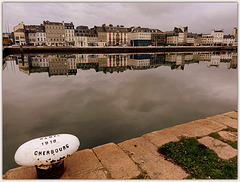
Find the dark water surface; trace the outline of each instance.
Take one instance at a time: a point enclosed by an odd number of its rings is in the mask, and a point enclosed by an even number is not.
[[[3,66],[3,165],[3,173],[10,169],[18,166],[14,160],[14,155],[18,147],[25,142],[35,138],[54,134],[67,133],[77,136],[81,142],[79,150],[90,148],[110,142],[116,143],[139,136],[157,130],[237,109],[237,54],[230,52],[208,53],[185,53],[151,54],[89,55],[76,54],[72,55],[52,55],[16,56],[8,57]]]

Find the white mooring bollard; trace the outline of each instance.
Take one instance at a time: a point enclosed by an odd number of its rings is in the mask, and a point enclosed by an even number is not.
[[[64,159],[72,154],[77,151],[80,145],[80,142],[77,137],[69,134],[59,134],[43,137],[37,138],[29,141],[20,146],[17,150],[14,157],[17,164],[24,166],[36,166],[38,178],[43,179],[55,179],[59,178],[63,175],[64,171]]]

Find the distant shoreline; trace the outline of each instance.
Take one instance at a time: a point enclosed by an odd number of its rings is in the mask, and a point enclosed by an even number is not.
[[[72,53],[85,54],[90,53],[94,54],[96,53],[100,54],[111,53],[144,53],[165,52],[182,52],[193,51],[191,52],[200,51],[237,51],[237,46],[150,46],[128,47],[118,47],[114,46],[110,47],[54,47],[44,46],[40,47],[28,46],[23,46],[22,49],[22,53],[19,46],[9,46],[3,48],[3,57],[5,57],[11,54],[19,54],[24,53],[22,54],[35,53]]]

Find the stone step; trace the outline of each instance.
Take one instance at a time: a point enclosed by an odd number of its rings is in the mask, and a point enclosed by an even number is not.
[[[171,141],[178,141],[180,137],[184,136],[189,137],[204,136],[210,134],[210,133],[219,131],[223,129],[227,128],[227,126],[221,123],[216,122],[216,121],[205,119],[200,119],[202,120],[198,120],[183,124],[164,129],[157,131],[144,135],[143,136],[154,144],[159,147],[166,143],[170,142]]]
[[[65,159],[64,163],[65,167],[65,172],[63,176],[60,178],[65,179],[107,179],[107,171],[105,170],[92,150],[88,149],[84,149],[86,150],[79,151],[75,153],[70,157]]]
[[[233,119],[229,117],[222,115],[214,115],[216,116],[207,117],[207,119],[217,121],[215,122],[221,123],[230,127],[237,129],[237,127],[238,123],[236,119]]]
[[[31,166],[32,167],[24,166],[22,167],[20,167],[12,169],[8,171],[3,175],[3,179],[37,179],[37,175],[36,168]]]
[[[238,137],[237,132],[223,131],[221,131],[217,133],[223,138],[223,139],[235,142],[235,140],[236,142],[238,138],[236,137]]]
[[[120,147],[113,143],[109,143],[104,145],[93,148],[93,150],[96,155],[103,166],[109,173],[110,174],[112,179],[129,179],[134,178],[141,174],[141,173],[138,168],[138,167]]]
[[[208,136],[207,136],[205,137],[204,137],[200,139],[198,139],[198,141],[211,149],[215,151],[220,158],[225,159],[229,159],[236,156],[237,154],[237,150],[228,145],[228,144],[213,138]]]
[[[157,147],[151,143],[143,137],[139,137],[139,138],[132,139],[118,144],[132,159],[143,171],[147,173],[148,176],[152,179],[182,179],[188,176],[188,174],[182,170],[182,168],[164,159],[157,151]]]
[[[238,116],[238,112],[236,111],[233,111],[225,113],[222,115],[229,117],[233,119],[236,119],[237,121]]]

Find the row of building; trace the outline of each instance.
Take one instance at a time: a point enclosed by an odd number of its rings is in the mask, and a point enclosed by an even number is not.
[[[150,46],[183,45],[192,45],[196,46],[201,45],[207,45],[211,46],[216,45],[237,45],[237,28],[234,28],[232,35],[224,35],[224,30],[212,30],[210,34],[201,34],[188,32],[188,27],[176,27],[171,31],[162,32],[161,30],[148,28],[134,27],[127,28],[122,25],[113,26],[112,24],[99,26],[95,26],[92,28],[88,28],[88,26],[78,26],[75,28],[73,23],[57,22],[43,21],[43,24],[39,25],[25,25],[23,21],[16,26],[15,25],[13,34],[4,34],[3,38],[12,36],[12,43],[17,45],[50,46],[74,46],[78,47],[97,46]]]
[[[180,54],[176,53],[158,54],[119,54],[121,55],[112,54],[104,55],[106,54],[94,55],[79,54],[67,55],[48,55],[26,56],[20,56],[10,57],[10,59],[15,60],[18,65],[20,70],[25,73],[29,75],[32,73],[48,72],[49,76],[64,75],[77,75],[77,69],[87,70],[91,69],[95,69],[97,72],[101,71],[105,73],[122,72],[128,69],[133,70],[143,70],[147,69],[156,68],[160,66],[169,66],[173,70],[183,70],[185,65],[186,64],[199,63],[199,61],[208,61],[207,67],[216,66],[217,68],[220,64],[220,62],[228,62],[228,68],[237,69],[237,54],[232,52],[227,52],[223,54],[209,53]]]

